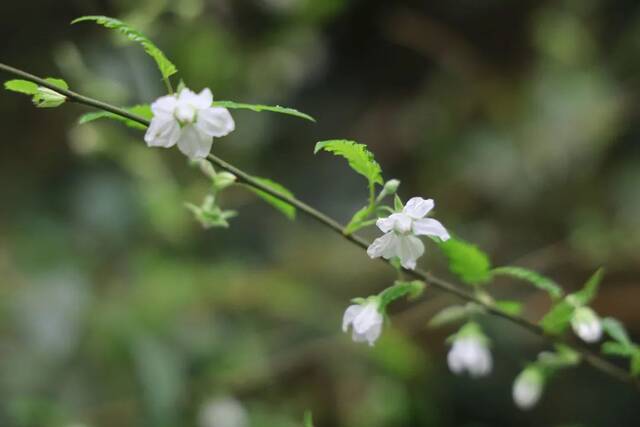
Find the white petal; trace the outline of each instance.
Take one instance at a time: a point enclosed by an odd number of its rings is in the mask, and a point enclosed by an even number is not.
[[[148,146],[153,147],[155,146],[168,148],[176,144],[181,134],[180,126],[171,116],[167,117],[162,115],[154,116],[146,133],[145,134],[144,139]]]
[[[535,406],[539,399],[541,395],[541,387],[537,384],[526,381],[518,381],[517,379],[513,389],[513,398],[517,406],[523,409],[530,409]]]
[[[373,346],[375,342],[379,337],[381,335],[382,327],[382,323],[378,323],[371,327],[365,334],[366,340],[368,341],[369,345],[369,346]]]
[[[447,361],[449,368],[453,373],[458,374],[462,372],[464,367],[457,348],[454,342],[454,346],[450,350],[447,356]]]
[[[178,95],[177,99],[179,103],[182,103],[191,105],[196,106],[199,100],[199,98],[197,94],[191,90],[187,88],[183,88]]]
[[[213,140],[212,137],[202,134],[194,125],[189,125],[182,128],[180,139],[178,141],[178,148],[191,159],[198,159],[205,158],[210,151]]]
[[[378,312],[377,304],[370,303],[363,306],[363,310],[357,315],[353,321],[353,327],[356,332],[360,334],[364,334],[371,328],[377,325],[382,323],[382,315]]]
[[[401,261],[402,266],[408,269],[415,269],[417,260],[424,252],[424,245],[417,237],[410,235],[405,236],[397,236],[396,252]]]
[[[423,199],[419,197],[414,197],[409,200],[403,209],[403,213],[408,215],[415,219],[423,218],[427,213],[433,209],[434,205],[434,201],[431,199]]]
[[[353,321],[356,316],[361,312],[363,308],[362,305],[355,304],[348,307],[345,311],[343,318],[342,326],[343,332],[347,331],[349,326]]]
[[[371,258],[375,258],[382,257],[386,259],[389,259],[396,256],[396,245],[398,239],[394,232],[390,232],[374,240],[371,245],[367,249],[367,253]]]
[[[199,109],[206,109],[211,107],[213,101],[213,97],[212,93],[209,88],[205,88],[198,94],[194,100],[195,102],[195,106]]]
[[[424,218],[424,219],[413,220],[412,230],[415,235],[426,235],[435,236],[439,238],[444,241],[448,240],[450,236],[448,232],[440,222],[434,219],[430,218]]]
[[[175,108],[177,104],[177,98],[172,95],[168,95],[159,98],[151,104],[151,109],[155,117],[156,116],[172,116]]]
[[[393,230],[395,220],[391,217],[394,215],[384,218],[380,218],[376,221],[376,225],[382,232],[387,233]]]
[[[196,126],[204,133],[213,137],[221,137],[227,135],[235,129],[235,123],[230,113],[226,108],[213,107],[211,108],[207,108],[199,111]]]

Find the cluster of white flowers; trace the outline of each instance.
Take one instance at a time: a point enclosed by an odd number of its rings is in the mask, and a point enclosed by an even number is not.
[[[423,199],[419,197],[414,197],[409,200],[401,212],[394,213],[388,217],[378,219],[376,225],[385,234],[377,239],[368,247],[367,252],[371,258],[382,257],[386,259],[399,258],[402,266],[408,269],[415,269],[417,260],[425,252],[424,244],[417,236],[424,235],[437,237],[444,241],[450,238],[449,234],[441,223],[433,218],[424,218],[434,208],[434,201],[430,199]]]
[[[235,129],[235,123],[228,110],[220,107],[212,107],[213,95],[209,89],[204,89],[198,95],[185,87],[178,94],[164,96],[156,100],[151,106],[153,117],[144,138],[148,146],[169,148],[177,144],[180,151],[192,159],[198,159],[206,157],[210,151],[214,137],[221,137],[227,135]]]

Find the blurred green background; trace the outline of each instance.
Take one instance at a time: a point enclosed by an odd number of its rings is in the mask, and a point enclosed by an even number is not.
[[[513,376],[547,344],[514,326],[490,318],[483,324],[493,340],[494,374],[482,381],[453,376],[446,368],[444,339],[456,329],[429,330],[424,326],[433,313],[455,300],[430,289],[420,303],[392,305],[392,323],[374,349],[355,344],[338,329],[349,299],[380,291],[394,279],[393,271],[306,218],[290,222],[241,187],[224,193],[223,206],[241,211],[229,229],[203,230],[184,207],[185,202],[199,203],[208,190],[205,178],[176,150],[146,149],[141,134],[106,121],[78,127],[75,119],[88,109],[74,104],[47,111],[34,109],[26,97],[4,91],[0,96],[0,414],[1,426],[128,426],[275,427],[302,426],[302,412],[312,410],[317,426],[636,426],[640,417],[639,398],[630,388],[586,367],[564,372],[551,383],[538,407],[526,414],[515,409],[510,396]],[[365,183],[339,159],[311,153],[316,140],[347,137],[370,145],[387,176],[401,179],[400,195],[434,197],[438,218],[453,231],[489,251],[496,265],[516,264],[540,270],[573,291],[599,266],[608,272],[594,308],[601,314],[618,316],[637,338],[640,333],[640,125],[640,4],[630,0],[509,1],[505,0],[397,1],[359,0],[43,0],[3,2],[0,18],[0,60],[41,76],[64,77],[77,91],[120,105],[148,102],[163,94],[163,86],[152,61],[136,46],[93,24],[67,25],[76,16],[101,13],[123,19],[150,36],[178,66],[181,78],[195,90],[210,86],[216,98],[292,106],[318,118],[317,125],[277,114],[233,111],[237,132],[214,143],[215,153],[250,172],[279,181],[304,200],[344,221],[366,201]],[[547,298],[524,284],[505,281],[490,285],[496,295],[525,300],[525,316],[537,321],[549,306]],[[447,277],[442,257],[431,244],[422,264]]]

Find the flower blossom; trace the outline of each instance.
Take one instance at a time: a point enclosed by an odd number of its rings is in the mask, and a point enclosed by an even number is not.
[[[512,393],[514,401],[519,408],[526,410],[533,408],[537,403],[541,397],[544,383],[544,379],[539,369],[531,367],[527,368],[519,374],[514,382]]]
[[[574,331],[583,341],[590,343],[599,341],[602,335],[602,327],[600,319],[596,313],[590,307],[578,307],[575,311],[571,320],[571,324]]]
[[[462,374],[465,370],[474,378],[476,378],[488,375],[492,369],[492,357],[490,352],[482,337],[468,335],[456,338],[448,354],[447,360],[450,370],[456,374]]]
[[[384,319],[379,307],[379,301],[375,298],[371,298],[362,304],[355,304],[348,307],[344,313],[342,327],[343,331],[347,332],[349,326],[352,326],[352,339],[356,342],[362,342],[367,341],[370,346],[373,346],[375,342],[380,336]]]
[[[169,148],[177,144],[180,151],[192,159],[204,158],[209,154],[214,137],[221,137],[227,135],[235,129],[235,123],[228,110],[220,107],[212,107],[213,95],[209,89],[204,89],[198,95],[185,87],[178,94],[161,97],[151,104],[153,117],[144,139],[148,146]]]
[[[434,236],[444,241],[449,239],[449,234],[441,223],[434,219],[424,217],[434,208],[434,201],[430,199],[423,199],[419,197],[414,197],[409,200],[401,212],[394,213],[388,217],[378,219],[376,225],[385,234],[375,240],[368,248],[367,253],[372,258],[382,257],[386,259],[398,257],[403,267],[409,269],[415,269],[417,260],[424,252],[424,245],[417,236],[421,235]]]

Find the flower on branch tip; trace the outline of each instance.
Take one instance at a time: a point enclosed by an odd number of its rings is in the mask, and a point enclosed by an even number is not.
[[[575,333],[585,342],[592,343],[599,341],[602,335],[602,326],[601,321],[597,314],[589,307],[578,307],[574,312],[571,321],[571,325]]]
[[[531,366],[522,371],[515,379],[512,392],[515,404],[521,409],[526,410],[533,408],[539,400],[542,394],[544,383],[544,378],[541,371],[537,367]]]
[[[144,139],[148,146],[169,148],[177,144],[180,151],[192,159],[204,158],[209,154],[214,137],[221,137],[227,135],[235,129],[235,123],[228,110],[221,107],[212,107],[213,95],[209,89],[204,89],[198,95],[185,87],[178,94],[161,97],[151,104],[153,117]]]
[[[373,346],[375,342],[380,336],[384,319],[383,315],[380,311],[380,300],[376,297],[371,297],[359,304],[354,304],[348,307],[344,313],[342,325],[343,332],[347,332],[350,326],[352,327],[352,338],[354,342],[368,342],[369,346]]]
[[[456,336],[447,357],[447,362],[450,370],[456,374],[461,374],[466,370],[472,378],[477,378],[488,375],[492,369],[492,356],[487,344],[487,338],[482,334],[477,325],[470,323],[461,329]]]
[[[408,269],[415,269],[417,260],[423,254],[425,249],[423,243],[417,236],[424,235],[437,237],[443,241],[449,240],[450,235],[438,220],[424,217],[434,208],[434,201],[430,199],[423,199],[419,197],[414,197],[408,201],[402,210],[387,217],[378,219],[376,225],[385,234],[377,239],[368,247],[367,252],[371,258],[382,257],[386,259],[399,258],[402,266]]]

